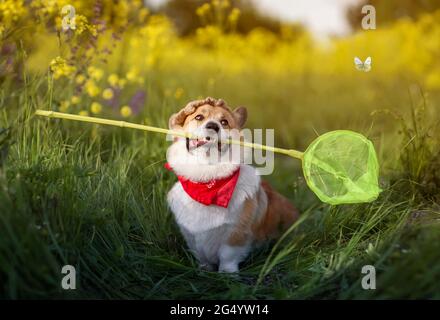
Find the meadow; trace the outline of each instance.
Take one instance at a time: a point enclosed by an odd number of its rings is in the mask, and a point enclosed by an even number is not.
[[[317,43],[309,33],[293,34],[286,26],[279,35],[258,28],[244,35],[234,31],[241,12],[226,1],[213,1],[197,11],[207,24],[191,36],[179,37],[167,17],[151,13],[138,1],[99,1],[92,5],[87,1],[6,1],[0,2],[0,50],[0,297],[4,299],[33,298],[102,299],[343,299],[440,298],[440,124],[440,11],[423,14],[416,20],[401,20],[376,30],[360,31],[346,37]],[[248,128],[275,128],[275,145],[304,150],[317,135],[336,129],[352,129],[365,135],[373,141],[379,157],[382,194],[375,202],[365,204],[332,206],[320,202],[304,183],[299,162],[277,155],[274,173],[265,177],[275,188],[293,201],[301,212],[301,219],[279,239],[258,249],[243,263],[238,277],[198,270],[196,262],[188,251],[165,201],[166,193],[177,179],[163,167],[168,143],[163,136],[124,129],[34,117],[36,108],[96,116],[166,127],[170,116],[190,101],[207,96],[225,99],[231,106],[247,106],[249,113]],[[77,272],[77,290],[63,290],[60,285],[62,265],[74,265]],[[361,284],[363,265],[374,265],[377,273],[376,290],[363,290]],[[76,29],[63,31],[61,9],[67,2],[76,8]],[[374,58],[372,72],[358,72],[353,65],[354,56]]]

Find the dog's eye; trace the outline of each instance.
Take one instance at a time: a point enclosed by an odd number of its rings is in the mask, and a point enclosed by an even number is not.
[[[203,115],[200,114],[196,116],[195,119],[195,120],[200,121],[204,119]]]
[[[225,127],[226,126],[228,126],[228,121],[226,120],[221,120],[221,125]]]

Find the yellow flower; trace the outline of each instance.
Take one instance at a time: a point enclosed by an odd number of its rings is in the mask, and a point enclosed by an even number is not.
[[[2,17],[2,22],[6,25],[10,24],[14,21],[16,21],[23,16],[26,12],[25,8],[24,7],[24,1],[10,0],[2,0],[4,1],[0,1],[0,10]]]
[[[133,68],[126,74],[126,79],[130,82],[136,82],[140,84],[142,84],[144,83],[144,79],[140,76],[138,70]]]
[[[133,69],[131,69],[127,74],[126,76],[127,80],[131,81],[135,81],[138,75],[138,74],[137,70]]]
[[[241,13],[240,9],[236,8],[234,8],[231,12],[228,17],[228,19],[230,23],[235,24],[238,20],[241,14]]]
[[[209,3],[206,3],[202,5],[196,9],[196,14],[201,17],[202,17],[209,11],[211,7]]]
[[[126,82],[126,80],[124,79],[120,79],[118,82],[118,87],[123,88],[125,86]]]
[[[100,69],[92,66],[90,66],[87,70],[89,75],[94,79],[98,81],[102,78],[104,74],[103,70]]]
[[[79,115],[82,116],[88,116],[88,114],[89,114],[87,110],[83,110],[79,112]]]
[[[66,112],[68,109],[70,105],[70,102],[68,101],[62,101],[60,105],[59,110],[62,112]]]
[[[112,89],[111,88],[107,88],[103,91],[102,96],[103,98],[107,100],[109,100],[113,98],[114,94]]]
[[[108,82],[111,86],[116,87],[118,85],[119,79],[118,75],[114,74],[112,74],[107,78]]]
[[[71,97],[71,103],[74,104],[78,104],[80,101],[81,100],[80,97],[74,95],[74,96]]]
[[[89,80],[85,83],[85,87],[86,91],[90,97],[94,97],[98,95],[100,91],[99,87],[97,86],[93,80]]]
[[[177,88],[174,95],[175,99],[177,99],[177,100],[181,98],[182,97],[184,93],[184,89],[182,88]]]
[[[80,34],[84,32],[84,31],[88,31],[91,35],[95,36],[97,35],[97,31],[96,26],[89,23],[86,16],[81,15],[77,14],[75,15],[74,24],[74,29],[76,33]]]
[[[127,106],[123,106],[120,110],[121,115],[126,118],[131,116],[132,115],[132,111],[130,107],[126,105]]]
[[[76,71],[76,68],[67,64],[66,60],[59,56],[55,58],[50,62],[50,69],[52,72],[55,79],[57,79],[64,76],[68,77]]]
[[[63,18],[60,16],[56,16],[54,22],[55,20],[55,25],[57,29],[61,29],[62,28],[62,24]]]
[[[93,102],[91,105],[91,109],[90,107],[92,113],[95,114],[99,114],[102,110],[102,106],[101,104],[97,102]]]
[[[84,75],[80,74],[77,77],[76,75],[75,82],[80,85],[84,83],[86,79],[86,77]]]
[[[148,16],[150,12],[149,11],[147,8],[142,8],[139,12],[138,19],[140,23],[141,21],[141,23],[145,21],[147,16]]]

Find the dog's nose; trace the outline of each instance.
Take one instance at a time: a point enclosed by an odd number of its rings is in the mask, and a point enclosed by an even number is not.
[[[213,130],[218,133],[220,129],[219,125],[217,123],[213,122],[208,122],[205,126],[206,129],[210,129]]]

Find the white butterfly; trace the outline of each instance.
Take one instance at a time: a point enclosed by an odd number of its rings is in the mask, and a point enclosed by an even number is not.
[[[368,72],[371,70],[372,64],[372,59],[373,58],[369,57],[363,62],[357,57],[355,57],[354,60],[355,65],[356,69],[361,71]]]

